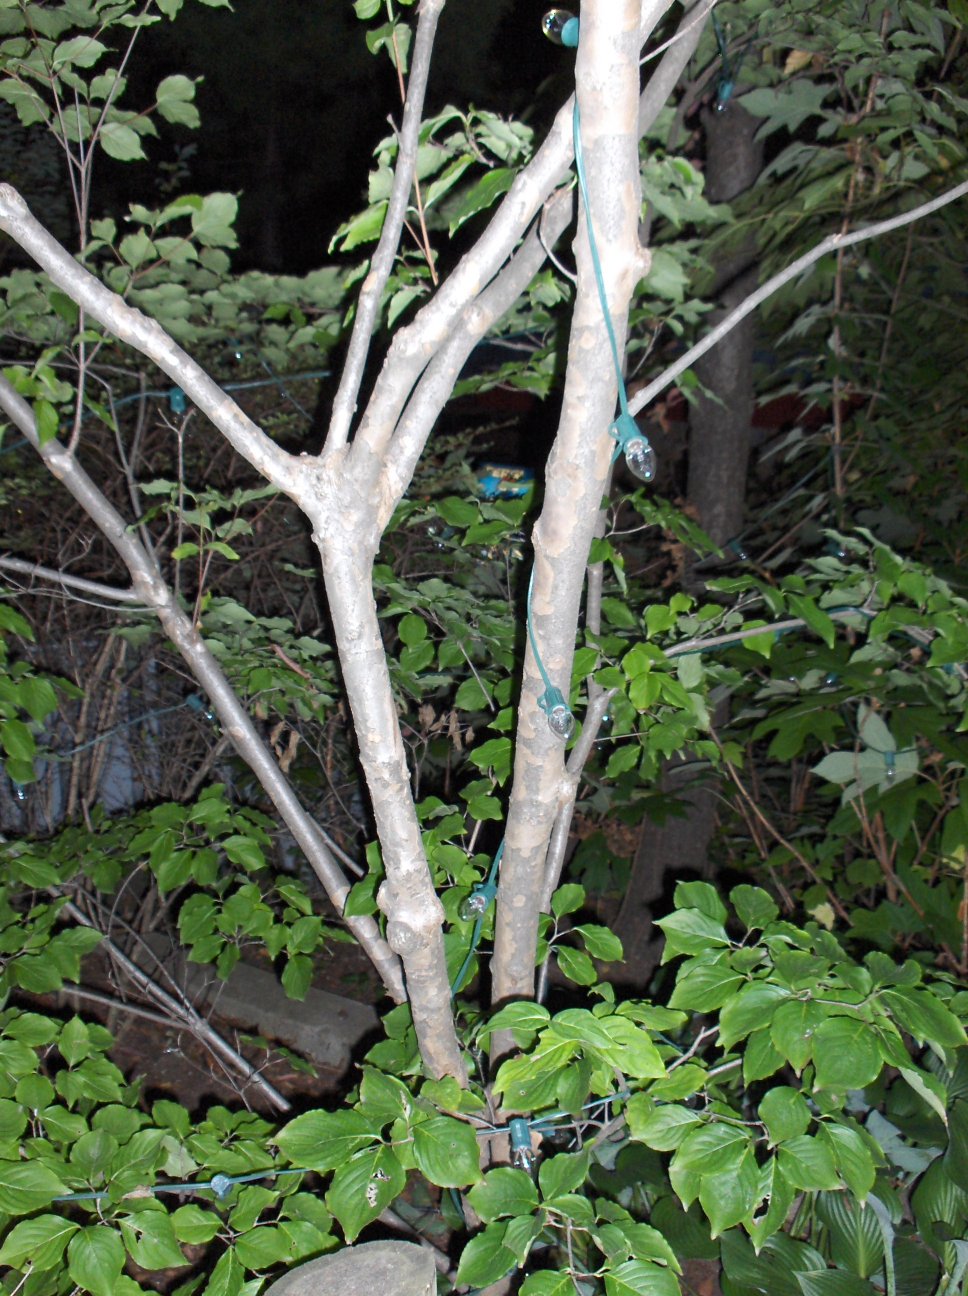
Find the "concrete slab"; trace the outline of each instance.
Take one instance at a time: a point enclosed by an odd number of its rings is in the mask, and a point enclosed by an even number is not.
[[[379,1018],[374,1007],[310,987],[303,1002],[288,998],[274,974],[240,962],[224,983],[213,977],[209,969],[190,964],[184,965],[187,988],[201,1013],[214,1012],[220,1020],[284,1045],[318,1065],[340,1072],[346,1069],[363,1040],[379,1029]]]

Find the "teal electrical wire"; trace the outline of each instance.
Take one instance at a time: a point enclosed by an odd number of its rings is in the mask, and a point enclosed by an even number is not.
[[[261,1171],[235,1176],[216,1174],[209,1180],[158,1184],[149,1186],[152,1194],[169,1193],[185,1193],[212,1190],[220,1200],[226,1197],[232,1186],[273,1177],[310,1173],[306,1168],[271,1168]],[[111,1190],[96,1190],[92,1191],[64,1194],[53,1198],[53,1202],[91,1201],[109,1199]]]
[[[494,856],[486,881],[473,888],[467,899],[472,900],[476,897],[482,898],[484,903],[477,916],[472,931],[470,946],[466,957],[454,979],[451,990],[451,998],[456,997],[463,985],[464,980],[480,942],[485,918],[496,894],[499,871],[505,843],[503,839]]]
[[[532,598],[534,571],[532,567],[528,590],[526,609],[526,622],[528,636],[533,656],[544,686],[544,692],[538,697],[538,706],[545,714],[552,732],[558,737],[568,740],[574,727],[574,717],[561,690],[552,683],[541,658],[534,632],[532,613]]]
[[[599,298],[615,370],[619,413],[608,430],[617,443],[614,457],[622,453],[631,472],[645,482],[650,482],[655,474],[655,456],[651,444],[639,427],[629,409],[622,364],[607,298],[603,272],[595,235],[581,139],[580,114],[576,96],[573,114],[573,136],[576,168],[583,205],[590,252]]]

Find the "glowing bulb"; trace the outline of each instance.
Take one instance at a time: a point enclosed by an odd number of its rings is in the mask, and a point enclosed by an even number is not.
[[[568,740],[574,728],[574,716],[566,704],[562,703],[553,707],[548,713],[548,724],[553,734],[563,740]]]
[[[186,412],[187,408],[187,400],[185,392],[179,386],[175,386],[170,389],[168,394],[169,406],[172,412],[176,414],[182,414]]]
[[[13,793],[16,800],[21,803],[25,802],[27,798],[26,788],[21,784],[14,782],[12,786]]]
[[[654,478],[656,470],[656,457],[653,449],[647,438],[641,435],[628,438],[623,444],[622,448],[629,471],[640,480],[647,483],[651,482]]]
[[[458,910],[460,918],[465,921],[471,921],[481,917],[486,913],[490,903],[490,897],[486,890],[475,888],[463,899]]]
[[[577,47],[579,36],[579,19],[568,10],[554,9],[547,12],[542,19],[542,30],[546,36],[556,44],[567,47],[573,48]]]

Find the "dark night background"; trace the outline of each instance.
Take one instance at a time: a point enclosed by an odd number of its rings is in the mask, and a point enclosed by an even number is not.
[[[162,127],[162,138],[146,143],[161,188],[172,181],[171,166],[181,157],[189,170],[174,179],[173,191],[228,191],[240,194],[238,267],[299,273],[328,260],[327,246],[338,225],[364,204],[372,149],[401,118],[397,78],[384,51],[375,57],[366,49],[365,32],[378,24],[357,21],[350,0],[235,0],[233,10],[187,4],[174,24],[158,24],[141,38],[132,66],[131,105],[150,97],[159,78],[174,72],[205,77],[196,94],[202,121],[198,132]],[[516,115],[538,126],[561,100],[554,80],[566,94],[571,60],[541,35],[540,20],[547,4],[512,0],[448,0],[441,18],[427,103],[428,115],[451,103]],[[122,212],[129,200],[145,201],[144,165],[107,165],[103,170]]]

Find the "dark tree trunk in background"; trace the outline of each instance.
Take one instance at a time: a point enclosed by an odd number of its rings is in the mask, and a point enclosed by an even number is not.
[[[700,382],[716,399],[700,395],[690,411],[688,498],[698,515],[698,521],[718,546],[734,538],[742,528],[753,401],[753,358],[755,315],[750,315],[694,366]],[[762,148],[753,138],[761,123],[734,102],[722,114],[709,110],[703,114],[706,139],[706,195],[713,202],[730,202],[754,183],[762,167]],[[743,301],[756,286],[755,242],[751,238],[717,267],[714,294],[718,304],[707,320],[711,327]]]
[[[690,410],[688,496],[701,525],[717,545],[726,545],[742,529],[753,404],[753,357],[755,317],[751,315],[695,365],[696,376],[712,396],[700,396]],[[683,817],[668,818],[661,826],[646,820],[633,861],[629,883],[614,926],[625,948],[624,982],[644,991],[658,963],[662,937],[652,922],[674,880],[681,875],[708,876],[708,848],[716,826],[716,784],[707,773],[693,774],[671,761],[662,774],[662,790],[682,798]],[[753,138],[760,122],[734,102],[721,114],[707,109],[703,118],[706,137],[706,194],[712,202],[729,202],[753,184],[762,167],[762,150]],[[756,288],[755,243],[752,239],[733,249],[716,269],[713,294],[718,304],[707,320],[712,327]],[[723,703],[713,720],[717,725],[725,719],[727,703]],[[699,581],[698,572],[686,573],[690,585]]]

